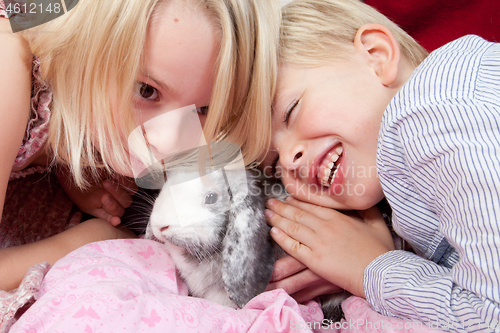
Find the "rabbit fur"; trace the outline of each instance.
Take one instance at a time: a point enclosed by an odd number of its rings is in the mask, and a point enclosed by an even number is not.
[[[199,297],[233,308],[241,308],[251,299],[263,291],[269,283],[275,260],[287,255],[271,238],[264,214],[266,200],[271,197],[283,200],[288,195],[280,181],[268,180],[263,181],[257,170],[235,171],[221,171],[209,173],[202,179],[195,175],[189,175],[190,171],[179,169],[167,173],[167,181],[155,202],[146,232],[146,238],[156,239],[165,244],[177,268],[180,275],[187,285],[192,296]],[[349,293],[322,296],[322,305],[325,318],[337,321],[343,316],[340,303]],[[182,183],[173,190],[172,183]],[[185,178],[191,181],[182,182]],[[229,178],[231,186],[227,186]]]

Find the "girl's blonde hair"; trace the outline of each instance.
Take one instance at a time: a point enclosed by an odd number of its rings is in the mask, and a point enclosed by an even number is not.
[[[418,66],[426,57],[429,53],[410,36],[389,19],[370,6],[365,4],[359,0],[295,0],[282,8],[282,23],[280,37],[279,60],[283,63],[288,63],[300,66],[311,67],[324,65],[331,60],[345,59],[349,56],[348,46],[352,44],[359,28],[366,24],[375,23],[383,25],[389,29],[394,36],[400,47],[402,55],[408,59],[412,65]]]
[[[134,120],[132,98],[142,59],[148,23],[159,2],[173,0],[81,0],[71,11],[59,18],[26,33],[33,54],[40,57],[43,77],[50,85],[53,92],[53,99],[49,137],[50,148],[56,157],[69,165],[77,185],[83,187],[87,185],[83,168],[89,166],[94,173],[99,166],[110,170],[110,162],[131,171],[126,138],[137,125]],[[238,144],[242,149],[246,161],[251,162],[262,157],[270,142],[270,108],[274,91],[277,68],[277,48],[279,32],[279,7],[273,0],[189,0],[201,8],[214,24],[215,33],[220,34],[220,50],[215,66],[215,80],[207,119],[204,130],[207,142],[223,139]]]

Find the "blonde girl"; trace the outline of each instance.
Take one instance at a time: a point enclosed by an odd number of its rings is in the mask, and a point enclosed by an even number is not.
[[[276,48],[279,24],[279,5],[273,1],[247,0],[117,0],[103,1],[81,0],[75,8],[61,17],[26,33],[25,40],[15,36],[17,48],[23,52],[25,60],[19,62],[16,73],[28,72],[31,53],[39,57],[42,77],[50,86],[53,96],[48,144],[57,160],[69,166],[75,183],[82,188],[90,183],[83,170],[88,167],[95,173],[101,167],[128,176],[132,174],[127,138],[131,131],[143,122],[167,111],[193,104],[197,106],[207,141],[223,139],[240,145],[247,162],[262,158],[260,147],[268,146],[270,141],[270,121],[269,112],[273,94],[276,69]],[[1,271],[6,272],[8,267],[18,266],[19,275],[8,277],[10,287],[15,287],[26,270],[30,265],[43,261],[54,262],[72,249],[66,248],[55,251],[51,259],[32,247],[30,261],[19,262],[16,248],[11,249],[11,261],[4,263],[0,252]],[[58,247],[64,240],[56,242],[56,238],[66,236],[64,231],[42,245],[45,249]],[[15,101],[29,97],[29,91],[17,97]],[[20,117],[18,131],[22,131],[24,118]],[[24,77],[23,93],[30,86]],[[98,239],[123,236],[112,234]],[[17,109],[30,107],[25,103]],[[1,276],[2,285],[8,278]],[[80,237],[74,233],[67,238]],[[11,144],[19,145],[19,139]],[[85,239],[83,243],[97,239]],[[75,242],[76,248],[82,244]]]

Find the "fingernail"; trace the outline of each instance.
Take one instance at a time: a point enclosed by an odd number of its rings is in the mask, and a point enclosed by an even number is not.
[[[270,234],[277,235],[281,232],[280,231],[278,228],[274,227],[272,227],[270,232],[272,233]]]
[[[290,195],[288,196],[284,199],[288,202],[292,201],[293,199],[294,198]]]
[[[268,204],[272,206],[272,205],[276,204],[277,201],[274,199],[269,199],[267,202]]]
[[[105,180],[103,183],[103,185],[107,188],[111,188],[113,183],[111,183],[113,182],[109,180]]]
[[[274,215],[273,212],[267,209],[265,211],[265,216],[269,218],[273,216]]]

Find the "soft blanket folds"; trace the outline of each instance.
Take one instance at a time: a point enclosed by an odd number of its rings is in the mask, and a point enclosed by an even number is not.
[[[93,243],[78,249],[56,263],[47,274],[36,297],[37,301],[11,328],[11,332],[86,332],[294,332],[304,332],[319,331],[323,318],[320,306],[312,301],[300,306],[282,290],[266,292],[252,299],[243,309],[235,310],[197,298],[189,297],[185,284],[179,279],[169,255],[161,244],[150,240],[115,240]],[[390,332],[405,332],[410,328],[415,332],[429,331],[426,325],[381,316],[372,311],[366,301],[353,297],[343,303],[347,318],[345,322],[327,325],[328,331],[357,332],[379,331]]]

